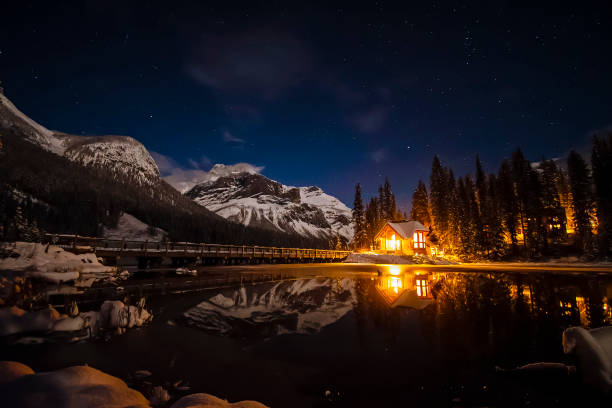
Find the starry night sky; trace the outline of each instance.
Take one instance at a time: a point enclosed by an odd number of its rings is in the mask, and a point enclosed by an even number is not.
[[[317,185],[351,206],[355,183],[360,180],[368,197],[388,175],[400,204],[406,209],[418,179],[428,180],[432,156],[436,154],[459,175],[473,170],[476,152],[480,154],[487,171],[496,171],[501,159],[520,146],[529,160],[564,156],[572,147],[586,152],[592,131],[612,126],[612,9],[606,2],[539,3],[538,8],[517,2],[436,2],[401,6],[377,2],[362,6],[351,3],[293,5],[289,2],[203,2],[199,4],[179,2],[88,2],[49,2],[3,5],[0,14],[0,76],[7,96],[25,113],[48,128],[78,134],[120,134],[137,138],[163,162],[163,172],[207,170],[215,163],[245,162],[264,167],[264,175],[290,185]]]

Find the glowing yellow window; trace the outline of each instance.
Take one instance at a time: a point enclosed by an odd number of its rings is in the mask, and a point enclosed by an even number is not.
[[[418,232],[414,232],[413,239],[414,243],[413,241],[414,248],[420,249],[425,248],[425,242],[424,233],[421,231],[416,231]]]
[[[417,278],[415,287],[416,285],[417,296],[422,297],[427,297],[429,293],[428,280],[425,278]]]

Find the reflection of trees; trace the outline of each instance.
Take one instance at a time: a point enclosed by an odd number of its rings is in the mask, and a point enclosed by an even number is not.
[[[358,279],[356,282],[356,302],[353,309],[356,319],[359,337],[363,339],[368,329],[368,325],[372,324],[377,332],[382,332],[385,339],[385,344],[390,345],[395,343],[399,334],[402,310],[397,308],[392,308],[382,299],[375,286],[375,281],[367,279]]]
[[[506,336],[496,336],[496,333],[507,331],[507,322],[511,307],[509,283],[503,278],[498,275],[453,273],[442,275],[438,275],[438,279],[432,290],[436,302],[432,307],[425,310],[422,315],[422,328],[423,334],[436,344],[440,345],[441,351],[446,354],[446,358],[461,356],[470,359],[484,353],[494,352],[496,339],[502,339]]]
[[[604,312],[603,294],[602,294],[599,286],[596,280],[592,279],[584,283],[584,287],[586,308],[586,314],[590,328],[594,328],[602,326],[606,323]]]

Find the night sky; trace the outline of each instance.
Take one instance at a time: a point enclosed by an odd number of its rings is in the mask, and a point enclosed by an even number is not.
[[[367,197],[388,177],[401,205],[406,208],[418,179],[428,180],[432,156],[436,154],[459,175],[473,171],[475,155],[479,153],[487,171],[496,171],[500,161],[520,145],[529,160],[564,156],[572,147],[586,152],[592,131],[612,126],[612,13],[609,4],[574,1],[565,7],[557,2],[535,8],[515,2],[438,2],[400,7],[380,2],[358,7],[353,3],[294,5],[289,2],[210,2],[116,3],[93,1],[69,3],[49,1],[37,3],[13,2],[0,8],[0,76],[7,96],[25,113],[48,128],[78,134],[117,134],[133,136],[156,154],[164,173],[207,171],[213,164],[245,162],[264,167],[263,174],[289,185],[317,185],[351,205],[356,181],[362,182]]]

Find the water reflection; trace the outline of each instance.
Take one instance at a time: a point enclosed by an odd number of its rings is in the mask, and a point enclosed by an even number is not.
[[[433,297],[430,290],[430,280],[433,280],[433,274],[419,272],[403,273],[398,275],[391,272],[391,274],[379,276],[376,282],[376,287],[383,301],[387,303],[390,307],[407,307],[417,309],[422,309],[427,306],[432,302]]]
[[[302,279],[222,290],[185,312],[179,321],[214,334],[255,338],[265,338],[289,333],[302,334],[315,334],[348,315],[354,316],[357,333],[361,336],[372,330],[383,333],[387,344],[395,344],[408,315],[415,313],[421,332],[412,334],[421,336],[434,351],[455,354],[463,352],[466,356],[485,353],[510,355],[524,353],[525,347],[537,352],[560,354],[560,334],[567,326],[580,325],[590,328],[610,324],[612,320],[608,300],[612,292],[612,279],[577,275],[479,273],[407,271],[389,267],[376,277],[356,278],[318,278]]]

